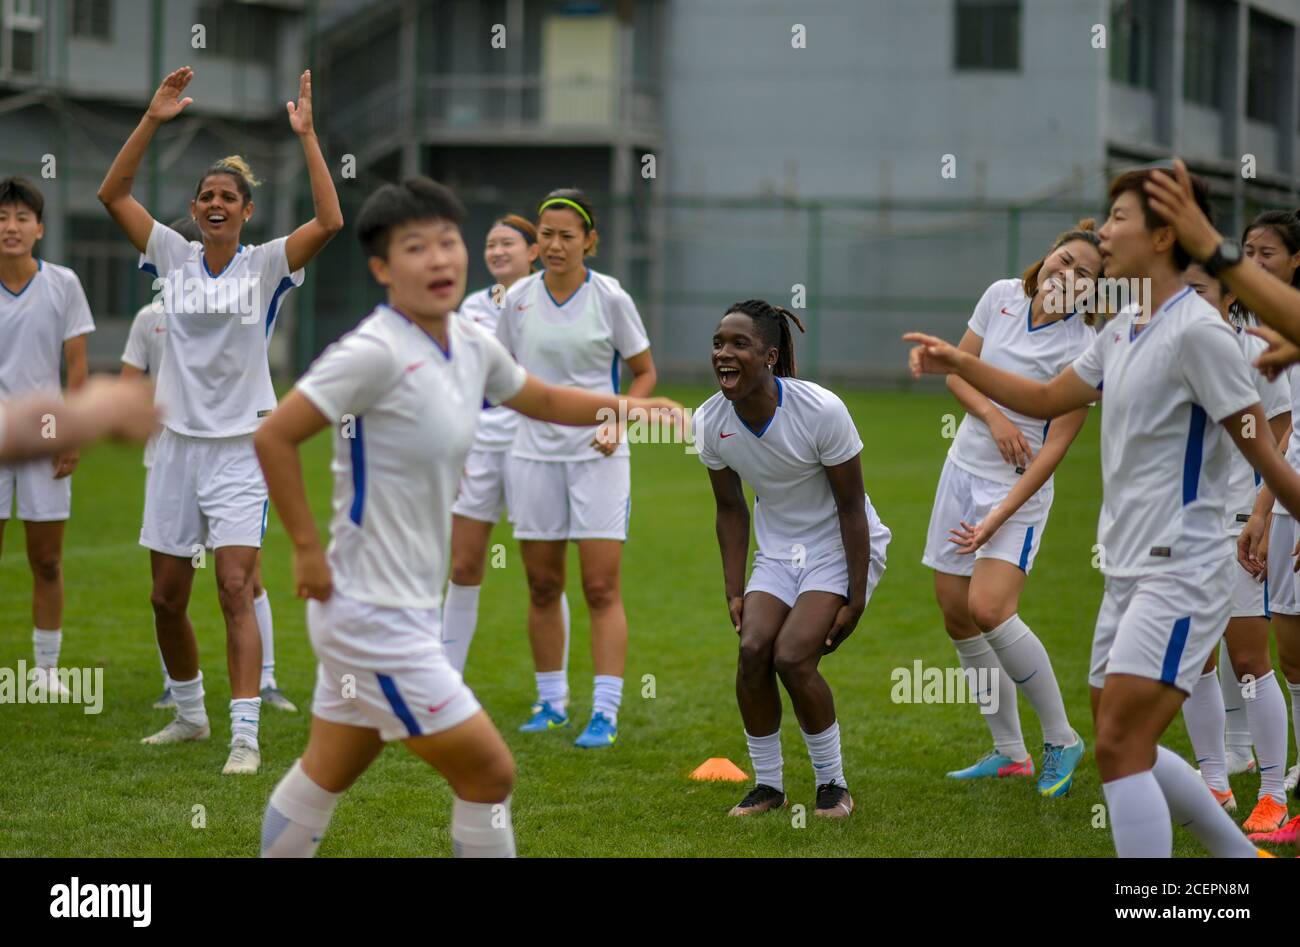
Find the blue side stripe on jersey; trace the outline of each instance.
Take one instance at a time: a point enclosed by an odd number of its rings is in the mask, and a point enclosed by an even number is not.
[[[611,366],[611,377],[612,389],[614,393],[619,393],[620,389],[619,367],[620,359],[620,353],[616,350],[614,350]]]
[[[1174,621],[1171,637],[1164,656],[1160,680],[1165,683],[1173,684],[1176,680],[1181,659],[1190,627],[1190,615]]]
[[[1032,546],[1034,527],[1030,525],[1027,529],[1018,564],[1018,568],[1022,571],[1027,571],[1027,565]]]
[[[8,294],[14,298],[21,297],[33,283],[36,277],[43,269],[43,262],[38,258],[36,258],[37,266],[37,271],[19,291],[15,293],[2,283],[0,283]]]
[[[1045,443],[1046,440],[1051,421],[1049,418],[1044,424],[1042,434],[1042,439]]]
[[[158,277],[158,270],[154,264],[147,262],[142,262],[139,266],[140,270],[149,274],[155,277]]]
[[[1266,574],[1262,585],[1263,593],[1264,617],[1271,619],[1270,596],[1267,574]]]
[[[418,723],[400,694],[393,679],[389,675],[377,674],[378,682],[394,713],[407,729],[410,736],[420,736],[421,732]]]
[[[359,415],[355,420],[355,431],[350,450],[354,496],[349,515],[351,520],[358,526],[362,525],[364,505],[366,480],[365,473],[365,455],[363,433],[363,418]]]
[[[268,308],[265,328],[267,339],[270,336],[275,319],[278,313],[278,309],[280,301],[284,293],[293,288],[293,282],[291,277],[284,277],[280,282],[273,296]]]
[[[1185,452],[1183,478],[1183,505],[1185,506],[1197,499],[1202,460],[1203,444],[1207,421],[1206,413],[1201,406],[1193,404],[1191,410],[1187,443]]]
[[[260,538],[264,543],[265,535],[267,530],[269,510],[269,500],[264,500]]]

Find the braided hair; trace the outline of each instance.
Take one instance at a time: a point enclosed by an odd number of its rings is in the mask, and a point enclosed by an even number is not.
[[[786,308],[772,305],[763,300],[753,299],[731,304],[724,315],[739,313],[749,316],[761,341],[764,345],[778,350],[777,360],[772,369],[774,375],[781,377],[796,377],[795,354],[791,323],[802,333],[806,330],[799,318]]]

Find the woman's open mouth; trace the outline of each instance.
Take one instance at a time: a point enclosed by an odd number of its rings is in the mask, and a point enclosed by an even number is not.
[[[721,388],[725,390],[733,389],[738,384],[740,376],[740,370],[733,366],[716,366],[715,371]]]

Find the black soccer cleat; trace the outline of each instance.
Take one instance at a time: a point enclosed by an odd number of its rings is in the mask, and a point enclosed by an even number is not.
[[[788,801],[784,793],[764,784],[757,784],[741,801],[729,811],[729,816],[751,816],[788,805]]]

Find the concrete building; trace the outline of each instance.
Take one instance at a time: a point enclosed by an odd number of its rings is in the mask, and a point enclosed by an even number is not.
[[[728,302],[756,295],[804,306],[810,333],[799,341],[801,368],[811,377],[889,382],[903,380],[901,330],[916,326],[956,336],[983,287],[1036,259],[1052,236],[1083,215],[1103,216],[1106,180],[1119,168],[1180,153],[1212,181],[1223,227],[1235,231],[1259,208],[1300,205],[1300,0],[649,0],[333,0],[262,3],[137,0],[0,0],[0,163],[33,174],[50,146],[80,163],[53,185],[49,256],[116,274],[133,257],[94,202],[94,187],[164,69],[190,58],[201,74],[193,113],[156,149],[159,216],[178,212],[206,158],[246,150],[272,175],[267,232],[279,232],[308,210],[298,154],[281,111],[304,60],[316,73],[322,136],[349,218],[376,184],[420,170],[458,187],[470,210],[471,286],[488,281],[478,251],[490,219],[506,210],[526,212],[552,187],[577,184],[596,200],[602,242],[595,266],[621,279],[641,305],[662,373],[703,376],[712,328]],[[313,317],[277,333],[282,368],[298,367],[358,319],[378,294],[347,231],[326,250],[297,300]],[[87,278],[98,311],[125,311],[124,275]],[[208,50],[190,52],[192,24],[210,19]]]

